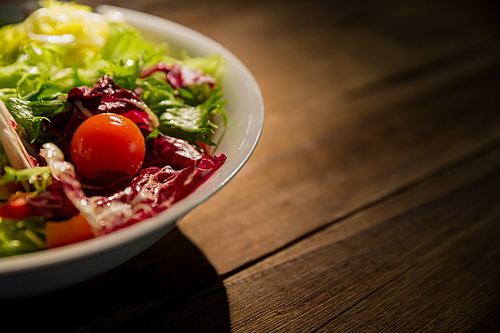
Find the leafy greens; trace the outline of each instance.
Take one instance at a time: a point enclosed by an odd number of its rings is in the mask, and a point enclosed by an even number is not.
[[[21,190],[20,184],[30,189],[26,204],[37,216],[18,219],[0,217],[0,257],[45,249],[45,222],[69,219],[77,214],[83,214],[96,235],[112,231],[152,216],[164,210],[196,188],[223,164],[226,157],[204,155],[199,148],[203,145],[216,145],[211,138],[217,127],[215,119],[227,124],[220,83],[224,59],[216,54],[203,57],[191,57],[183,50],[179,60],[168,55],[169,45],[165,43],[154,45],[145,41],[137,29],[128,25],[117,12],[104,15],[95,14],[87,6],[53,0],[40,1],[42,7],[34,12],[24,22],[0,27],[0,103],[4,103],[9,115],[3,122],[17,138],[10,145],[20,145],[23,149],[7,148],[4,141],[0,146],[0,199],[6,199],[10,193]],[[105,112],[118,113],[130,119],[138,126],[145,138],[147,147],[143,166],[136,176],[117,178],[111,174],[96,182],[78,176],[70,162],[64,161],[73,133],[83,121],[96,114]],[[7,151],[27,152],[32,168],[16,170],[9,161]]]

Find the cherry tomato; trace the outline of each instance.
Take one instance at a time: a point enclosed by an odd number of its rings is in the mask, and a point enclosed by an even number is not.
[[[71,142],[71,156],[77,172],[91,179],[95,179],[95,174],[100,170],[117,172],[122,171],[132,176],[138,172],[143,163],[145,152],[145,140],[137,125],[127,118],[117,114],[109,113],[103,113],[91,117],[85,121],[79,126],[74,135]]]

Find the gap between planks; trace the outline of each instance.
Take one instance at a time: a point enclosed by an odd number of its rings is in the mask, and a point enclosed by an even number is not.
[[[170,327],[176,324],[185,325],[178,319],[190,317],[189,312],[203,313],[210,318],[210,311],[216,311],[221,301],[229,305],[230,331],[300,331],[333,330],[332,322],[369,300],[374,303],[373,296],[387,291],[391,285],[397,282],[404,287],[404,279],[410,271],[421,271],[419,277],[432,278],[436,273],[435,267],[440,268],[439,262],[447,259],[438,255],[447,252],[471,238],[466,236],[480,232],[490,240],[496,236],[482,226],[491,224],[492,218],[497,218],[500,206],[484,215],[482,211],[496,198],[491,198],[472,210],[462,206],[466,216],[457,226],[453,222],[455,217],[460,217],[460,211],[446,217],[436,230],[428,230],[434,218],[439,218],[455,201],[464,203],[464,195],[471,187],[476,195],[482,196],[484,190],[491,191],[489,180],[493,174],[496,182],[500,181],[500,145],[496,144],[454,164],[445,170],[438,172],[390,197],[298,242],[244,270],[238,272],[177,304],[163,302],[130,321],[123,322],[115,329],[126,327],[146,329],[150,327]],[[375,247],[367,252],[365,240],[376,239],[380,236],[385,240],[394,233],[398,234],[409,226],[418,234],[415,240],[412,234],[401,234],[402,238],[389,243],[374,243]],[[421,324],[417,317],[415,322],[431,330],[430,326],[442,324],[433,307],[430,312],[434,317]],[[323,257],[334,250],[336,255],[330,258],[325,266],[317,267],[311,260]],[[480,295],[487,299],[477,311],[484,311],[491,300],[486,292],[490,286],[486,284]],[[453,316],[455,303],[451,302],[447,311],[452,311],[450,324],[460,325],[460,319]],[[474,275],[464,273],[451,282],[456,284],[465,279],[469,284]],[[445,269],[445,273],[451,274],[461,266],[460,254],[450,269]],[[430,310],[413,303],[411,298],[406,300],[408,308],[416,307],[420,311]],[[463,290],[465,302],[474,302],[470,295],[475,290]],[[210,331],[214,322],[205,322],[198,331]],[[462,301],[461,294],[453,294],[450,301]],[[227,300],[213,301],[216,295],[227,295]],[[479,222],[469,225],[467,221],[480,217]],[[477,317],[474,322],[467,322],[469,328],[482,319]],[[479,268],[485,269],[484,263],[489,258],[482,258]],[[197,318],[193,318],[187,325],[195,327]],[[491,247],[490,241],[479,250],[484,251]],[[437,298],[432,298],[436,306],[442,306]],[[388,233],[387,225],[397,228]],[[435,288],[443,281],[431,284]],[[466,247],[458,252],[468,253]],[[389,253],[389,258],[381,259],[384,255]],[[469,255],[468,262],[474,264]],[[307,285],[301,283],[310,280]],[[375,311],[370,315],[380,314]]]
[[[379,326],[377,332],[390,331],[386,325],[395,325],[402,329],[411,327],[398,320],[398,314],[410,321],[416,331],[423,327],[431,333],[436,326],[467,329],[481,323],[481,317],[488,316],[495,294],[490,290],[496,286],[491,279],[499,273],[494,264],[499,252],[493,243],[498,226],[494,223],[500,212],[499,205],[490,207],[498,195],[481,201],[472,201],[480,207],[458,206],[455,212],[448,210],[456,200],[463,205],[468,199],[469,189],[478,198],[484,198],[484,194],[491,194],[499,180],[500,149],[497,147],[439,175],[432,177],[395,197],[347,219],[342,227],[335,225],[292,246],[288,249],[227,279],[224,283],[233,315],[231,319],[234,331],[245,331],[255,327],[278,330],[288,327],[288,331],[297,331],[297,325],[310,332],[328,327],[325,331],[346,331],[353,325],[363,329],[374,323]],[[317,308],[322,314],[313,315],[315,321],[301,321],[299,317],[319,306],[325,302],[335,313]],[[307,263],[317,257],[323,257],[336,250],[335,260],[331,256],[327,266],[318,268]],[[378,242],[378,236],[387,241],[388,232],[402,237],[387,244]],[[412,291],[441,289],[444,296],[427,292],[425,297]],[[404,232],[407,226],[418,234],[416,240]],[[367,251],[364,240],[371,239],[375,247]],[[326,286],[316,285],[320,281],[335,287],[335,291],[327,291]],[[453,312],[465,306],[466,312],[461,318]],[[271,313],[284,312],[291,323]],[[306,295],[311,297],[309,308],[301,303]],[[343,330],[336,319],[349,312],[348,319],[342,318]],[[415,300],[421,298],[433,304],[430,308]],[[465,280],[467,286],[475,288],[455,289]],[[450,265],[446,265],[449,253],[454,253]],[[412,310],[422,311],[426,316],[418,317]],[[244,305],[247,298],[253,299],[248,308]],[[430,231],[434,218],[438,224]],[[394,226],[397,230],[388,230],[386,225]],[[480,284],[475,282],[478,273],[481,278]],[[477,243],[477,239],[488,240],[484,243]],[[378,320],[380,314],[386,321]],[[412,240],[408,246],[405,239]],[[305,286],[300,283],[310,280]],[[456,291],[447,294],[450,288]],[[386,313],[393,313],[395,319]],[[476,251],[471,257],[470,250]],[[438,308],[443,307],[444,315]],[[482,208],[493,208],[487,211]],[[389,252],[389,258],[384,257]]]
[[[329,228],[333,225],[349,219],[351,217],[361,213],[381,203],[391,199],[411,190],[423,183],[430,181],[446,173],[455,168],[459,167],[483,156],[496,149],[500,149],[500,139],[487,145],[481,149],[459,159],[451,162],[427,174],[420,177],[409,183],[405,184],[389,193],[379,198],[353,210],[350,212],[305,234],[282,246],[245,264],[230,271],[220,275],[219,281],[225,280],[232,276],[250,268],[251,267],[287,249],[304,240]]]

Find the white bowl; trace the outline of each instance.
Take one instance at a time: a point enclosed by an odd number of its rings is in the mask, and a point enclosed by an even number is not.
[[[256,81],[250,72],[240,60],[217,42],[191,29],[168,20],[135,11],[109,6],[100,6],[95,10],[101,14],[114,9],[124,14],[127,21],[139,29],[147,39],[153,42],[167,41],[171,46],[185,48],[191,56],[202,56],[212,53],[222,54],[226,61],[225,74],[222,83],[229,122],[216,153],[223,153],[228,157],[226,163],[207,181],[195,191],[166,211],[154,217],[108,235],[59,248],[4,258],[0,258],[0,299],[25,297],[45,293],[73,285],[101,274],[123,263],[143,251],[157,241],[173,228],[180,219],[217,192],[224,186],[238,173],[248,160],[256,147],[262,131],[264,118],[264,108],[262,96]]]

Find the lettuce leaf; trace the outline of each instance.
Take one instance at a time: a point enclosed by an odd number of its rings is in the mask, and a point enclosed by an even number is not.
[[[40,193],[45,191],[47,187],[52,183],[52,179],[49,167],[37,167],[28,169],[16,170],[8,166],[4,166],[5,173],[0,179],[0,186],[11,182],[18,183],[24,181],[28,181],[35,189],[35,193]]]
[[[109,24],[105,17],[92,12],[91,8],[87,6],[69,2],[49,0],[39,2],[43,6],[35,11],[24,21],[29,39],[41,43],[49,43],[53,45],[59,45],[64,47],[65,53],[62,65],[69,68],[75,62],[82,64],[83,59],[93,57],[105,43],[109,32]]]
[[[217,145],[211,140],[211,136],[218,127],[210,118],[211,115],[222,115],[225,124],[227,119],[223,109],[225,102],[221,100],[222,94],[220,87],[216,87],[212,92],[208,99],[204,102],[195,106],[185,105],[169,105],[161,101],[152,107],[153,110],[163,110],[158,118],[160,123],[159,131],[166,135],[173,136],[184,139],[193,144],[204,143],[210,145]]]
[[[37,73],[25,73],[18,82],[16,91],[19,98],[27,100],[34,100],[38,101],[55,99],[61,96],[65,96],[62,92],[63,88],[62,84],[51,82],[48,77]]]
[[[183,65],[174,65],[158,63],[154,67],[144,70],[137,84],[142,91],[141,98],[159,118],[160,124],[159,131],[164,134],[181,138],[195,145],[202,143],[210,145],[217,145],[210,138],[218,126],[210,120],[212,115],[222,115],[224,124],[228,122],[223,108],[226,102],[222,100],[222,90],[213,77]],[[159,77],[158,73],[164,73],[164,78]]]
[[[44,101],[29,101],[17,98],[8,98],[5,104],[16,123],[24,128],[28,137],[28,140],[32,143],[36,140],[40,132],[41,125],[44,120],[50,120],[46,117],[52,117],[69,110],[69,105],[66,100],[59,99]]]
[[[224,72],[224,68],[225,60],[220,54],[210,54],[204,57],[190,57],[186,51],[181,52],[182,56],[182,64],[190,68],[212,76],[216,81],[220,81],[222,77]]]
[[[105,60],[110,60],[121,61],[128,66],[138,63],[140,67],[142,67],[148,64],[154,64],[162,60],[168,46],[166,43],[162,43],[156,46],[150,43],[145,42],[137,29],[125,24],[110,23],[109,28],[109,35],[105,44],[100,53],[100,57]]]
[[[28,42],[28,37],[26,25],[23,23],[12,24],[3,26],[0,30],[0,66],[5,66],[11,64],[16,61],[21,50],[22,45]]]
[[[13,97],[17,97],[17,89],[13,88],[2,88],[4,89],[0,89],[0,100],[1,100],[5,103],[8,98]]]
[[[59,45],[46,43],[42,44],[35,42],[30,42],[22,46],[22,51],[16,62],[0,68],[0,88],[17,88],[20,83],[22,88],[27,87],[26,84],[35,84],[34,76],[41,77],[40,81],[45,81],[50,77],[52,83],[62,85],[61,91],[68,91],[76,82],[72,76],[73,68],[63,66],[63,61],[66,56],[66,50]],[[19,82],[25,77],[26,82]],[[22,91],[27,92],[27,90]]]
[[[8,256],[37,251],[46,249],[45,240],[45,220],[41,217],[31,217],[20,221],[0,218],[0,257]]]

